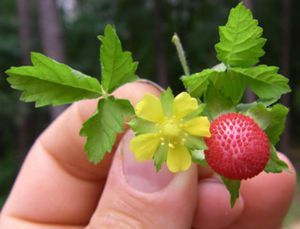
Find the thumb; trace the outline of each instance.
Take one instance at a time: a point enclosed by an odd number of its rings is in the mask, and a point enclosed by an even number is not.
[[[106,185],[98,206],[95,211],[88,227],[94,228],[157,228],[176,229],[191,228],[194,213],[197,201],[197,170],[194,166],[185,172],[177,174],[172,174],[164,166],[158,174],[155,170],[152,162],[139,163],[135,161],[132,154],[129,150],[129,144],[130,140],[133,136],[132,132],[128,132],[124,137],[117,150],[115,156],[107,181]]]

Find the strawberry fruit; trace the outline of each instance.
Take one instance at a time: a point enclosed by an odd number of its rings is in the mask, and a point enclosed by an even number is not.
[[[227,178],[235,180],[247,179],[255,176],[263,171],[270,157],[270,143],[265,133],[252,118],[239,113],[228,113],[220,116],[211,123],[210,132],[211,130],[211,137],[205,139],[208,149],[204,152],[208,163],[214,171]]]

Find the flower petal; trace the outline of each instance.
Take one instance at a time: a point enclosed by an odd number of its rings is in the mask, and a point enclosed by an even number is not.
[[[191,97],[187,92],[183,92],[181,93],[175,97],[174,102],[174,113],[177,118],[182,118],[190,113],[194,111],[198,108],[198,103],[196,99]]]
[[[164,119],[164,116],[161,103],[159,99],[153,95],[149,94],[146,94],[141,101],[137,104],[135,108],[136,114],[138,117],[149,121],[157,123],[161,123]]]
[[[184,123],[182,128],[187,132],[190,134],[195,136],[210,137],[210,123],[207,117],[196,117]]]
[[[130,145],[130,149],[134,154],[137,161],[141,161],[150,160],[153,156],[158,147],[160,141],[159,137],[155,134],[151,133],[149,134],[143,134],[135,137],[131,140]]]
[[[171,172],[178,172],[187,170],[191,165],[191,156],[189,152],[186,147],[180,144],[178,144],[173,149],[169,147],[169,149],[167,157],[167,166]]]

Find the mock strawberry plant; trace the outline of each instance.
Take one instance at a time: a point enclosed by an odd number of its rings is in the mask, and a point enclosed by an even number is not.
[[[153,160],[158,172],[165,162],[171,172],[179,172],[187,170],[193,162],[203,166],[209,166],[220,176],[231,195],[231,207],[239,196],[239,189],[242,180],[251,178],[262,172],[280,173],[288,168],[287,164],[279,158],[275,147],[284,129],[288,109],[277,102],[283,94],[290,92],[287,78],[279,74],[277,67],[257,64],[264,53],[263,47],[266,41],[262,36],[263,31],[248,9],[241,3],[231,10],[226,25],[219,27],[220,42],[214,47],[220,64],[196,73],[190,74],[183,49],[178,36],[174,35],[172,40],[176,47],[184,73],[181,79],[187,91],[174,96],[170,87],[158,98],[152,95],[146,95],[134,108],[128,100],[114,98],[111,92],[122,85],[137,80],[136,70],[139,63],[133,61],[131,53],[123,50],[121,43],[113,26],[107,24],[103,36],[99,36],[100,42],[101,81],[82,73],[43,55],[38,53],[31,53],[32,66],[12,67],[5,72],[9,75],[7,79],[12,88],[22,91],[21,100],[28,102],[35,102],[36,107],[67,104],[80,100],[99,98],[96,112],[83,125],[80,135],[86,138],[85,150],[88,158],[92,163],[99,163],[107,153],[111,151],[118,133],[124,131],[125,119],[136,135],[131,141],[130,147],[137,161]],[[259,98],[254,103],[246,104],[241,102],[247,87]]]

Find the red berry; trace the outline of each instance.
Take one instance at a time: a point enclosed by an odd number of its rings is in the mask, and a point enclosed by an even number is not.
[[[208,163],[214,171],[227,178],[238,180],[250,178],[257,175],[262,171],[263,171],[270,157],[270,146],[268,138],[264,132],[252,118],[238,113],[229,113],[220,116],[211,123],[210,132],[211,130],[211,137],[205,139],[208,149],[204,152]]]

